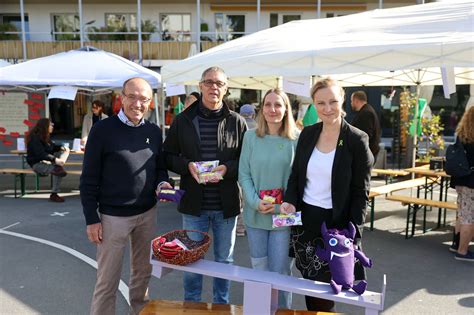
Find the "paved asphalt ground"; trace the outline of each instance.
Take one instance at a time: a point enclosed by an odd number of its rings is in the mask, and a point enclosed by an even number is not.
[[[95,263],[95,248],[86,238],[84,221],[77,189],[79,180],[78,176],[70,175],[65,178],[63,188],[66,202],[62,204],[48,202],[48,179],[41,178],[41,192],[33,193],[33,177],[27,178],[28,188],[31,192],[25,198],[13,199],[12,194],[13,176],[0,175],[0,314],[88,314],[96,274]],[[417,232],[415,238],[404,240],[406,206],[377,197],[375,230],[364,232],[364,251],[374,262],[373,268],[368,270],[368,290],[381,291],[383,274],[387,274],[387,289],[384,314],[474,314],[474,267],[472,263],[456,261],[448,250],[455,213],[449,210],[447,218],[448,226],[424,234],[420,233],[420,220],[417,224]],[[150,285],[150,297],[172,300],[182,300],[182,273],[174,272],[161,279],[152,278]],[[157,235],[181,227],[181,219],[174,204],[159,204]],[[246,237],[238,237],[235,252],[235,264],[250,267]],[[242,304],[243,285],[233,283],[231,289],[231,304]],[[18,157],[0,156],[0,167],[20,167]],[[127,314],[127,301],[120,292],[117,296],[117,314]],[[362,308],[338,305],[338,311],[353,314],[363,314]],[[124,293],[127,289],[129,261],[127,252],[122,276]],[[206,278],[203,301],[211,301],[211,279]],[[293,305],[294,309],[304,309],[304,297],[295,294]],[[434,226],[437,219],[437,210],[428,215],[428,226]],[[374,180],[374,187],[384,183],[380,180]],[[455,199],[454,191],[450,190],[449,199]],[[210,251],[207,256],[213,259]]]

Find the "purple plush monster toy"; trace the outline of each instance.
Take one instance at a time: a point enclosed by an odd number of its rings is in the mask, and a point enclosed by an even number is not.
[[[324,221],[321,227],[321,231],[325,246],[325,250],[317,247],[316,251],[316,255],[321,259],[328,262],[332,277],[330,284],[335,294],[340,293],[342,289],[347,290],[351,288],[358,294],[361,295],[365,292],[367,284],[365,280],[360,281],[358,284],[354,285],[354,273],[355,257],[359,260],[364,267],[372,267],[372,261],[361,251],[355,249],[353,244],[356,232],[355,226],[350,221],[347,229],[340,230],[334,229],[327,229]]]

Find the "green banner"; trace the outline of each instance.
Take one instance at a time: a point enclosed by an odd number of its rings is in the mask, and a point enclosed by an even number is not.
[[[415,134],[415,125],[416,123],[417,129],[416,127],[417,135],[417,136],[421,136],[422,130],[422,128],[421,119],[426,108],[427,104],[427,100],[423,98],[419,98],[418,103],[418,112],[416,118],[414,114],[413,120],[410,122],[409,133],[412,136],[416,135]]]
[[[318,115],[316,110],[313,104],[310,104],[304,116],[302,121],[304,127],[309,126],[315,124],[318,120]]]

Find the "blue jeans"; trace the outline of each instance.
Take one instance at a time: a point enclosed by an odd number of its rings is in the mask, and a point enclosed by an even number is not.
[[[247,233],[252,266],[255,269],[276,272],[285,275],[291,275],[291,267],[293,259],[289,257],[290,228],[279,230],[267,230],[246,226]],[[279,308],[284,308],[291,309],[292,297],[291,293],[283,291],[279,291]]]
[[[183,229],[188,230],[197,230],[203,232],[208,232],[211,223],[212,225],[213,242],[214,254],[214,261],[229,264],[233,263],[233,255],[235,240],[236,216],[224,220],[223,211],[201,211],[200,217],[183,214]],[[201,301],[202,283],[202,275],[191,273],[184,273],[183,281],[184,287],[184,301]],[[213,303],[218,304],[229,304],[229,299],[230,281],[218,278],[214,278],[213,283]]]

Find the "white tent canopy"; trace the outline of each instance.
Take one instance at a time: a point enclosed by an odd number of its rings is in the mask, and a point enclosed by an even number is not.
[[[367,85],[428,85],[441,84],[440,67],[454,68],[456,75],[456,84],[466,84],[474,82],[474,2],[470,0],[453,0],[398,8],[377,10],[329,19],[307,20],[295,21],[243,37],[218,46],[192,57],[163,67],[161,72],[164,82],[187,84],[195,84],[200,78],[202,71],[211,66],[218,66],[224,69],[229,78],[229,85],[235,87],[266,89],[276,86],[280,77],[322,76],[330,75],[341,81],[342,85],[348,86]]]
[[[26,89],[36,89],[47,86],[74,86],[84,89],[94,91],[101,89],[116,88],[121,87],[125,80],[132,77],[141,77],[147,80],[151,84],[153,88],[158,88],[161,82],[161,76],[157,73],[117,55],[90,47],[85,47],[77,50],[73,50],[35,59],[22,63],[5,67],[0,69],[0,86],[7,86]]]

